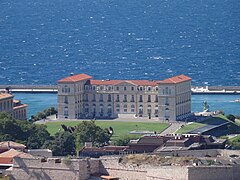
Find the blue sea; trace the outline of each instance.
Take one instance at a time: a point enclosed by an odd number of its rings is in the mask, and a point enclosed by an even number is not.
[[[57,80],[67,76],[71,73],[87,73],[97,79],[160,79],[179,74],[185,74],[193,78],[193,85],[240,85],[240,0],[234,0],[133,0],[44,0],[0,0],[0,15],[0,84],[55,84]]]

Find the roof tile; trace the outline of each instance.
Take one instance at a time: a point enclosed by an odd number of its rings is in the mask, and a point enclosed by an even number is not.
[[[84,80],[90,79],[93,77],[86,74],[76,74],[78,75],[73,75],[62,79],[57,82],[61,83],[74,82],[76,82]]]

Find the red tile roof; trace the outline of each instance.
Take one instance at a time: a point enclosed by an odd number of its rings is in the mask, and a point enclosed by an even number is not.
[[[0,142],[0,149],[9,149],[9,147],[13,148],[14,149],[24,149],[27,147],[25,145],[11,141],[2,141],[4,142]]]
[[[12,160],[13,162],[13,158],[11,157],[0,157],[0,164],[13,164]]]
[[[161,81],[159,80],[90,80],[90,84],[95,85],[116,85],[124,82],[128,82],[136,85],[137,86],[156,86],[160,83],[178,83],[191,80],[191,78],[184,75],[177,75],[179,76],[172,77]],[[79,75],[75,75],[67,77],[58,81],[59,82],[77,82],[83,80],[91,79],[93,77],[86,74],[77,74]]]
[[[0,99],[3,99],[13,97],[13,95],[6,93],[0,93]]]
[[[22,104],[18,105],[14,107],[13,106],[13,110],[24,108],[28,106],[27,104]]]
[[[164,80],[163,81],[159,81],[159,85],[161,83],[166,84],[170,84],[174,83],[175,84],[187,81],[190,81],[191,79],[191,78],[182,74],[182,75],[175,76]]]
[[[86,74],[76,74],[78,75],[73,75],[62,79],[57,82],[63,83],[72,82],[76,82],[84,80],[90,79],[93,77]]]

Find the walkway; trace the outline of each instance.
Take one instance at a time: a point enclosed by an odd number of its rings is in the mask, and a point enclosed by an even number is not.
[[[175,123],[171,123],[169,127],[162,132],[161,135],[172,134],[176,133],[178,129],[180,129],[182,125],[185,125],[185,123],[181,122],[173,122]]]

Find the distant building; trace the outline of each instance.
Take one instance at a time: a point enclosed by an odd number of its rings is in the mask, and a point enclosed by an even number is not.
[[[129,117],[137,117],[158,118],[161,120],[183,120],[191,115],[191,78],[184,75],[181,75],[169,78],[162,81],[158,80],[93,80],[91,76],[84,74],[79,74],[67,77],[58,81],[58,118],[62,119],[65,118],[73,119],[90,118],[106,118]]]
[[[26,120],[27,118],[27,106],[26,104],[22,104],[21,101],[12,99],[15,97],[11,94],[3,92],[5,93],[1,93],[0,91],[0,112],[6,112],[12,115],[13,118],[19,120]]]

